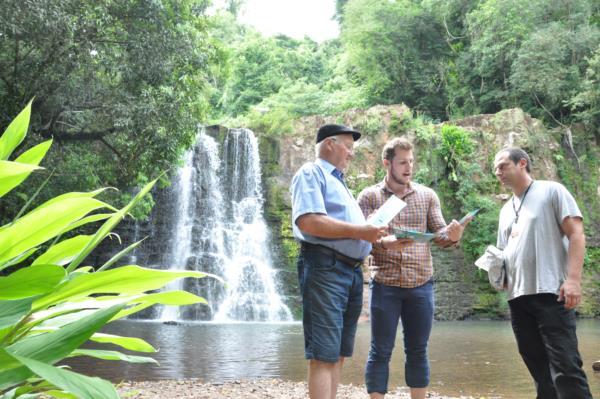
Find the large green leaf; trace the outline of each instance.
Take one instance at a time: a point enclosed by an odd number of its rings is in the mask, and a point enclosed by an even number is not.
[[[103,220],[107,219],[112,216],[112,212],[111,214],[95,214],[88,216],[85,217],[69,225],[63,229],[59,234],[63,234],[74,229],[82,226],[86,224],[92,223]]]
[[[52,366],[34,359],[23,356],[16,355],[14,356],[32,372],[48,381],[57,387],[74,394],[81,399],[119,399],[119,395],[113,385],[109,382],[96,377],[90,377],[83,375],[64,369]]]
[[[7,260],[2,263],[0,263],[0,271],[24,261],[24,260],[28,258],[34,253],[38,250],[39,247],[34,247],[22,253],[11,259]]]
[[[125,266],[115,269],[81,275],[64,283],[53,292],[35,301],[33,307],[35,311],[67,300],[71,301],[94,294],[110,293],[121,294],[137,294],[161,288],[172,280],[185,277],[203,278],[208,274],[194,271],[160,270],[144,268],[137,266]]]
[[[49,390],[44,392],[45,395],[53,398],[62,399],[78,399],[78,397],[74,394],[62,391],[54,390]]]
[[[67,198],[40,209],[34,210],[13,223],[11,226],[0,231],[0,264],[15,257],[16,256],[53,238],[68,226],[75,222],[94,210],[107,207],[105,203],[92,198]]]
[[[4,165],[0,166],[0,198],[15,187],[22,183],[34,169],[41,169],[37,166],[41,162],[52,143],[52,140],[48,140],[33,147],[22,154],[10,165],[13,169],[22,170],[23,166],[19,167],[15,165],[29,165],[29,171],[24,173],[20,173],[11,177],[6,176],[2,168],[8,164],[10,164],[6,161],[1,161]],[[12,173],[16,173],[14,170]]]
[[[38,165],[42,161],[52,144],[52,138],[39,144],[29,149],[16,158],[15,161],[20,163],[34,165]]]
[[[0,347],[0,391],[9,388],[18,383],[31,376],[31,372],[9,353],[5,349]]]
[[[109,334],[101,333],[95,333],[89,340],[100,343],[109,343],[120,346],[125,349],[140,352],[145,352],[147,353],[156,352],[156,349],[151,345],[142,339],[134,337],[126,337]]]
[[[7,353],[3,353],[4,349],[0,349],[0,389],[3,389],[21,381],[31,375],[28,369],[20,364],[15,365],[12,358],[16,355],[38,360],[45,363],[52,364],[66,357],[74,350],[80,346],[122,309],[124,305],[118,305],[106,309],[102,309],[95,312],[55,331],[24,338],[6,348]]]
[[[30,312],[32,303],[35,298],[33,297],[14,300],[0,300],[0,330],[13,325],[20,321],[24,316]]]
[[[60,266],[54,265],[38,265],[20,269],[5,277],[0,277],[0,300],[13,300],[47,293],[52,291],[63,279],[66,274],[65,270]]]
[[[205,299],[189,292],[176,290],[177,291],[170,291],[147,294],[143,297],[143,301],[138,301],[141,302],[137,305],[124,309],[115,316],[111,321],[123,318],[156,304],[177,306],[197,304],[198,303],[206,304],[207,302]]]
[[[80,264],[89,254],[112,230],[128,213],[134,205],[138,202],[150,191],[157,181],[159,179],[155,179],[142,188],[138,194],[123,208],[118,211],[101,226],[97,231],[90,243],[83,249],[67,268],[67,271],[70,272],[77,268]]]
[[[62,201],[66,199],[83,198],[92,198],[108,189],[106,188],[102,188],[89,192],[71,192],[60,195],[52,198],[40,205],[31,212],[34,212],[40,210],[53,204]],[[107,204],[106,206],[115,210],[115,209],[111,207]]]
[[[39,399],[39,393],[30,393],[33,388],[29,385],[25,386],[20,386],[9,391],[0,396],[0,399]]]
[[[73,322],[90,313],[93,313],[97,309],[106,308],[120,304],[134,305],[123,310],[116,315],[111,321],[127,316],[139,310],[156,304],[180,306],[201,303],[207,303],[205,299],[185,291],[168,291],[149,294],[93,296],[93,298],[85,297],[81,300],[69,302],[63,302],[44,310],[34,313],[30,319],[32,320],[26,324],[24,328],[31,328],[36,331],[44,331],[53,330]]]
[[[32,99],[28,104],[10,124],[0,138],[0,160],[7,160],[17,146],[22,142],[26,135],[30,120]]]
[[[143,239],[136,242],[130,245],[116,254],[98,269],[97,271],[103,271],[107,269],[124,256],[139,246],[146,238],[143,238]]]
[[[31,172],[37,169],[42,169],[35,165],[31,165],[15,162],[0,160],[0,198],[17,186],[28,177]]]
[[[51,247],[43,254],[38,257],[31,265],[44,264],[48,264],[63,265],[69,263],[77,253],[88,244],[92,237],[91,235],[79,235],[63,241]]]
[[[87,356],[105,360],[116,360],[125,361],[131,363],[148,363],[159,364],[155,359],[145,356],[138,356],[128,355],[117,351],[109,350],[85,349],[75,349],[68,357]]]

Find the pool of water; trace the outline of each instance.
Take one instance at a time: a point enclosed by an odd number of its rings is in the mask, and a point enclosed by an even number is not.
[[[215,382],[239,379],[274,377],[296,381],[304,380],[306,376],[306,362],[303,358],[303,337],[301,324],[272,324],[256,323],[222,324],[203,323],[179,325],[166,325],[152,322],[122,321],[107,326],[103,331],[116,334],[143,338],[160,350],[152,356],[161,364],[155,365],[105,361],[82,357],[68,362],[78,371],[97,375],[116,381],[125,379],[146,380],[195,378]],[[464,321],[460,322],[436,322],[430,339],[431,390],[448,395],[470,395],[478,397],[521,399],[534,397],[533,383],[519,356],[509,323],[500,321]],[[585,368],[594,396],[600,397],[600,373],[593,373],[591,364],[600,359],[600,320],[579,320],[578,335]],[[364,384],[363,371],[369,348],[370,333],[369,324],[360,324],[358,331],[354,355],[345,365],[342,383]],[[399,335],[391,366],[390,387],[404,386],[403,355],[401,335]]]

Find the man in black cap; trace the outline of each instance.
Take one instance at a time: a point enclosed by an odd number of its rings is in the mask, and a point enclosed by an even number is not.
[[[352,356],[357,323],[362,308],[363,276],[361,267],[363,259],[371,252],[371,244],[387,234],[387,227],[378,227],[367,224],[359,206],[344,182],[343,173],[353,156],[354,141],[360,139],[361,133],[343,125],[329,124],[321,127],[317,133],[317,159],[302,166],[293,178],[291,186],[293,229],[295,238],[299,240],[301,249],[298,259],[298,273],[303,302],[303,323],[305,342],[305,356],[309,361],[308,387],[311,399],[335,399],[344,358]]]

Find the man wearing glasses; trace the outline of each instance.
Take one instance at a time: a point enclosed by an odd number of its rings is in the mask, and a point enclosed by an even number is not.
[[[371,250],[371,244],[387,234],[387,228],[367,224],[360,208],[345,183],[343,173],[354,156],[354,142],[360,138],[360,133],[344,125],[328,124],[318,130],[316,138],[316,161],[304,164],[293,178],[291,186],[293,229],[295,238],[300,242],[301,248],[298,260],[298,274],[303,303],[303,325],[305,341],[305,357],[309,360],[308,383],[310,399],[334,399],[336,395],[344,359],[352,355],[358,319],[362,309],[363,284],[362,263]]]

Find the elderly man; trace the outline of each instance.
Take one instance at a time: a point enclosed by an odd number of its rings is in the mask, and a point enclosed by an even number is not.
[[[512,190],[513,196],[503,207],[500,213],[497,246],[502,249],[506,270],[506,285],[512,325],[519,351],[535,382],[538,399],[592,399],[577,345],[575,313],[574,308],[579,304],[581,297],[581,282],[585,245],[582,215],[572,195],[561,184],[551,181],[533,180],[530,174],[530,159],[527,153],[519,148],[507,148],[497,153],[494,163],[495,174],[502,184]]]
[[[352,356],[357,323],[362,308],[363,278],[361,267],[363,260],[371,252],[371,244],[386,234],[386,228],[367,224],[359,207],[345,183],[343,174],[354,154],[353,150],[354,142],[360,138],[360,133],[342,125],[329,124],[321,127],[317,133],[317,159],[302,166],[293,178],[291,186],[293,229],[295,238],[301,242],[301,250],[298,259],[298,274],[303,303],[303,323],[305,342],[305,356],[309,361],[308,384],[310,398],[315,399],[334,399],[336,395],[344,358]]]
[[[387,392],[389,375],[389,364],[393,349],[399,321],[401,320],[404,338],[405,364],[405,380],[410,389],[412,399],[424,399],[429,381],[429,365],[427,353],[428,341],[432,326],[434,311],[433,272],[430,242],[415,241],[410,239],[398,239],[393,235],[387,235],[373,246],[371,265],[372,275],[370,305],[371,329],[371,346],[365,372],[367,390],[372,399],[383,398]],[[385,145],[382,152],[382,160],[386,173],[383,181],[362,191],[357,198],[364,215],[368,217],[392,196],[396,196],[406,202],[406,207],[390,222],[390,227],[407,229],[415,231],[436,233],[433,243],[442,247],[450,247],[461,239],[464,227],[454,220],[448,225],[444,222],[438,197],[432,189],[411,181],[414,161],[412,144],[403,138],[395,138]]]

